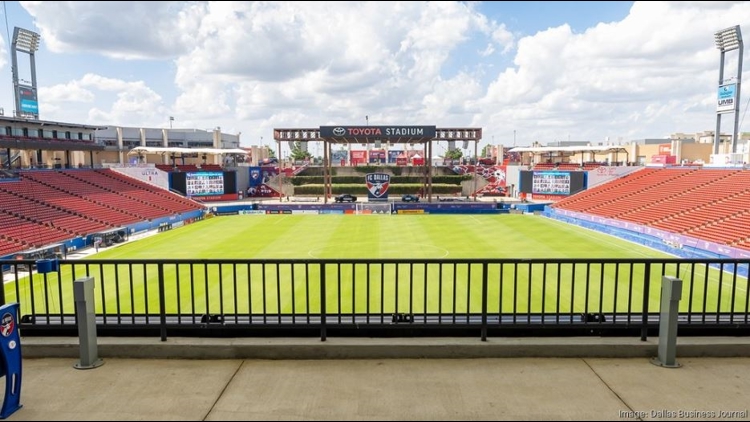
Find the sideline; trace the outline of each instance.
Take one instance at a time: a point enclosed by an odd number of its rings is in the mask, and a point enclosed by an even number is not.
[[[99,253],[108,250],[155,235],[159,233],[158,228],[146,231],[141,232],[131,235],[129,235],[127,240],[123,242],[114,244],[108,247],[99,247]],[[79,260],[97,254],[96,248],[90,245],[89,247],[78,249],[66,255],[66,260]],[[16,272],[10,271],[3,274],[3,283],[8,284],[16,281]],[[18,278],[21,279],[38,273],[35,271],[18,271]]]

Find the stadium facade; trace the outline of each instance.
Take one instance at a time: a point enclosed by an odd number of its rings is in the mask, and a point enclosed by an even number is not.
[[[113,126],[97,129],[94,134],[96,143],[103,145],[104,149],[100,154],[100,160],[97,164],[127,164],[139,159],[144,163],[163,164],[168,164],[171,158],[167,155],[158,156],[128,157],[127,152],[136,147],[165,147],[233,149],[239,148],[240,142],[240,134],[233,134],[223,133],[219,127],[212,130],[152,128]],[[205,161],[211,164],[221,164],[219,156],[209,156],[205,157],[197,155],[193,157],[186,157],[186,164],[197,163]]]

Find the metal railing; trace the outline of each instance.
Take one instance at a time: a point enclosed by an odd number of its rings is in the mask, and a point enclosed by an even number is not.
[[[324,340],[330,331],[338,335],[478,335],[484,340],[489,335],[568,335],[597,334],[640,335],[643,340],[658,326],[661,277],[665,275],[682,279],[684,283],[679,319],[681,334],[750,333],[748,275],[750,260],[670,259],[452,259],[390,259],[280,260],[88,260],[60,261],[57,270],[44,274],[27,271],[36,261],[0,261],[5,277],[0,302],[20,302],[21,326],[25,333],[74,334],[76,325],[72,286],[75,279],[89,275],[95,278],[97,324],[100,334],[169,335],[318,335]]]

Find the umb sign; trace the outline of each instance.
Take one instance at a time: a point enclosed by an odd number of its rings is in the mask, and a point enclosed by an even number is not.
[[[368,200],[373,201],[387,201],[388,197],[388,190],[391,176],[389,174],[381,173],[371,173],[366,175],[366,183],[368,191]]]
[[[718,92],[717,113],[726,113],[735,111],[736,92],[737,84],[727,84],[719,87]]]

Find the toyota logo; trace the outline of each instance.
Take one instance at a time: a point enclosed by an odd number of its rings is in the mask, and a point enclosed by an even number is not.
[[[337,127],[333,129],[332,132],[334,136],[344,136],[346,132],[346,130],[342,127]]]

